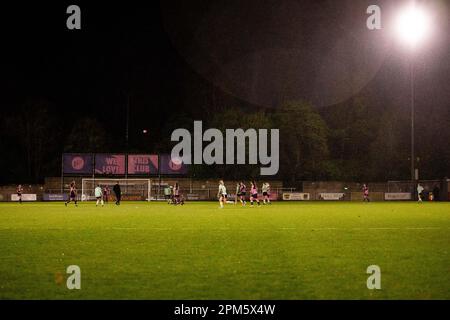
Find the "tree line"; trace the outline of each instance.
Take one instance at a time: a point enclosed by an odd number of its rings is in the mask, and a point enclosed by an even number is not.
[[[221,129],[276,128],[280,130],[280,170],[276,177],[291,185],[304,180],[380,181],[393,180],[408,180],[410,176],[410,131],[408,114],[387,109],[381,110],[372,108],[360,97],[355,97],[340,105],[318,108],[305,101],[284,101],[275,109],[221,105],[214,108],[205,105],[203,110],[169,113],[161,115],[165,120],[163,124],[148,122],[148,134],[144,134],[139,127],[131,127],[130,143],[126,151],[125,128],[123,122],[116,130],[110,131],[111,124],[106,124],[95,118],[84,115],[61,119],[48,101],[42,100],[27,103],[16,112],[11,113],[2,118],[1,147],[4,152],[0,159],[3,172],[1,183],[31,182],[42,182],[46,176],[59,176],[61,166],[61,152],[109,152],[170,153],[173,144],[170,140],[170,133],[177,128],[189,128],[195,120],[201,119],[210,127]],[[416,166],[420,169],[420,179],[439,179],[450,176],[450,153],[449,146],[450,110],[438,117],[421,117],[417,120],[416,145],[417,153]],[[192,165],[189,175],[194,178],[216,178],[239,179],[258,178],[259,165]]]

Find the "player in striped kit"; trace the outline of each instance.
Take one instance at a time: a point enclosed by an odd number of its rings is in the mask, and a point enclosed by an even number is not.
[[[368,201],[366,202],[370,202],[369,193],[369,189],[367,185],[365,184],[364,184],[362,189],[363,193],[363,202]]]
[[[238,201],[238,200],[240,197],[240,187],[241,183],[239,181],[236,185],[236,191],[234,204],[236,205]]]
[[[70,185],[69,198],[67,202],[65,202],[65,206],[66,206],[72,201],[74,201],[76,207],[78,206],[76,198],[77,194],[75,183],[75,181],[71,181],[73,182]]]
[[[251,183],[250,198],[250,202],[252,207],[253,206],[253,202],[256,201],[259,207],[260,203],[258,197],[258,191],[256,183],[253,180]]]
[[[244,207],[246,204],[246,199],[245,201],[246,193],[246,184],[245,186],[244,182],[240,182],[240,183],[239,195],[240,201]]]

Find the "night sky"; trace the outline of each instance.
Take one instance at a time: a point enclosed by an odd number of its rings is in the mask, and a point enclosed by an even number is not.
[[[169,121],[176,123],[182,118],[205,120],[228,104],[247,110],[274,110],[284,98],[309,101],[324,114],[356,96],[364,95],[372,115],[381,114],[388,108],[409,117],[409,53],[395,39],[389,29],[392,17],[403,1],[287,1],[182,1],[112,2],[84,1],[49,3],[34,2],[2,5],[1,27],[3,55],[1,65],[1,115],[3,119],[43,103],[61,127],[61,136],[69,135],[74,120],[84,117],[95,119],[107,132],[114,151],[123,153],[127,102],[130,107],[130,149],[145,152],[166,151],[159,141],[171,139]],[[420,1],[433,12],[433,35],[416,53],[416,94],[419,134],[443,129],[449,124],[450,92],[450,6],[447,0]],[[369,31],[366,27],[366,9],[372,3],[382,7],[383,30]],[[66,30],[66,7],[71,4],[80,5],[82,14],[82,30]],[[2,160],[2,167],[21,166],[22,151],[15,151],[14,143],[4,143],[3,150],[8,147],[13,153]],[[66,139],[55,139],[54,155],[66,151]],[[432,121],[421,122],[419,118],[438,119],[442,122],[435,127]],[[149,134],[143,138],[141,129],[149,129]],[[6,180],[10,180],[18,169],[13,169]]]

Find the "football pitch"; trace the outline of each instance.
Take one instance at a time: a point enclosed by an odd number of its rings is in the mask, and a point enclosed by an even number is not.
[[[0,204],[0,299],[450,299],[450,203],[419,203],[279,202],[270,206],[248,207],[228,205],[221,211],[214,202],[187,203],[183,206],[175,206],[162,203],[125,202],[120,206],[109,204],[104,207],[95,207],[95,203],[81,203],[76,209],[72,204],[67,208],[61,203],[48,203]],[[367,267],[377,264],[381,271],[381,290],[369,290],[367,286]],[[69,290],[65,283],[70,275],[65,272],[69,265],[79,266],[81,271],[81,289]]]

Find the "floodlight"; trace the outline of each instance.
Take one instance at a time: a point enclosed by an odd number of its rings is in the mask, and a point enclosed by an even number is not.
[[[404,42],[412,47],[416,47],[427,35],[429,33],[430,25],[430,19],[427,12],[413,4],[401,11],[397,17],[395,26],[397,34],[400,40]]]

